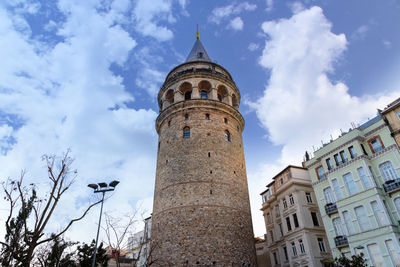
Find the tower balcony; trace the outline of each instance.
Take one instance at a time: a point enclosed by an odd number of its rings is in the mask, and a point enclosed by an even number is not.
[[[348,246],[349,243],[348,240],[347,236],[340,235],[342,236],[337,236],[334,238],[336,247],[339,248],[343,247]]]
[[[339,212],[338,211],[338,210],[336,202],[332,202],[334,203],[327,203],[325,206],[325,210],[327,215],[331,215],[331,214]]]

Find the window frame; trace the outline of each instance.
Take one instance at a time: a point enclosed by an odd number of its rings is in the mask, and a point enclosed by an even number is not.
[[[369,189],[373,187],[371,182],[366,173],[364,168],[361,166],[357,168],[357,174],[359,178],[364,189],[365,190]],[[363,173],[362,175],[361,171],[362,169]],[[365,184],[368,183],[368,185]]]
[[[336,178],[335,178],[331,180],[334,192],[335,192],[336,199],[339,200],[343,199],[344,198],[343,193],[341,190],[341,185],[340,187],[339,180]],[[339,195],[340,193],[340,197]]]
[[[293,194],[289,194],[289,202],[292,207],[295,203],[294,199]]]
[[[324,169],[322,165],[320,165],[316,167],[315,170],[318,180],[322,180],[327,178],[326,177]],[[324,172],[320,175],[318,170],[321,169],[322,169],[322,172]]]
[[[292,242],[291,244],[293,256],[297,256],[297,250],[295,242]]]
[[[368,140],[368,144],[372,153],[375,153],[383,150],[385,147],[382,141],[380,136],[378,135],[373,137]],[[374,140],[378,140],[381,146],[379,150],[377,151],[376,152],[372,144],[372,143]]]
[[[324,241],[325,240],[321,237],[317,237],[318,247],[319,245],[320,252],[322,252],[326,253],[326,249]]]
[[[381,174],[382,179],[384,182],[392,180],[394,180],[398,179],[398,175],[391,161],[390,160],[386,160],[388,161],[383,162],[378,165],[379,170]],[[386,168],[384,169],[381,167],[387,164],[390,168]],[[394,178],[393,176],[392,174],[394,174]],[[389,176],[391,177],[388,177]]]
[[[288,232],[292,230],[290,219],[290,217],[289,216],[285,218],[288,231]]]
[[[324,161],[326,161],[326,164],[328,168],[328,171],[334,168],[333,164],[331,160],[331,158],[328,158]]]
[[[183,128],[183,138],[185,139],[189,139],[191,134],[190,131],[190,127],[186,126]]]
[[[352,172],[348,172],[342,176],[345,186],[347,190],[348,195],[351,196],[356,194],[359,193],[356,183],[354,180],[354,176],[353,176]],[[353,192],[352,193],[351,188],[354,188],[355,191]],[[350,179],[347,179],[347,177],[351,177],[351,181]],[[350,187],[353,185],[354,185],[354,187]]]
[[[313,226],[318,227],[320,226],[317,213],[315,212],[310,212],[313,223]]]
[[[367,214],[365,207],[362,205],[360,206],[354,207],[354,211],[356,215],[356,216],[360,231],[363,232],[370,230],[372,227],[371,223]],[[364,214],[361,214],[357,213],[357,210],[361,210],[362,209]],[[361,219],[364,218],[365,217],[365,222],[367,223],[361,223]],[[365,228],[363,227],[368,226]],[[363,215],[365,216],[361,216],[362,215]]]
[[[307,203],[311,204],[312,203],[313,203],[311,192],[305,192],[306,199]]]
[[[229,131],[227,130],[225,130],[224,134],[224,138],[226,142],[231,142],[231,135]]]
[[[294,212],[292,215],[294,222],[294,228],[298,228],[299,226],[299,222],[297,216],[296,212],[295,214]]]
[[[349,148],[348,146],[348,149],[351,159],[353,159],[357,157],[357,154],[354,148],[354,146],[350,146]]]

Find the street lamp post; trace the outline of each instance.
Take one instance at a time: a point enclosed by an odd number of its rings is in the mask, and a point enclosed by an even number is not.
[[[89,184],[88,187],[92,188],[94,191],[94,193],[102,193],[101,206],[100,214],[96,238],[95,246],[94,250],[92,263],[92,267],[95,267],[96,255],[97,251],[97,247],[99,234],[101,221],[102,215],[103,206],[105,193],[109,191],[114,191],[115,188],[118,183],[119,185],[119,181],[114,180],[108,184],[104,182],[103,182],[96,184]]]

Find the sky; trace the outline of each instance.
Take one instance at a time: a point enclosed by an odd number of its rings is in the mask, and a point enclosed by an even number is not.
[[[0,6],[0,182],[8,177],[18,179],[22,169],[26,170],[25,181],[34,183],[44,192],[48,183],[43,155],[61,155],[69,149],[74,160],[72,167],[78,171],[77,178],[61,202],[48,228],[48,232],[57,231],[70,219],[80,214],[86,205],[97,198],[86,184],[118,179],[120,183],[105,202],[104,210],[116,216],[138,210],[145,216],[151,213],[154,187],[157,147],[155,120],[158,114],[157,93],[169,71],[184,61],[196,40],[196,24],[199,24],[200,39],[212,60],[226,68],[232,75],[241,93],[240,111],[246,122],[243,138],[254,230],[256,237],[265,234],[260,195],[273,176],[289,164],[301,165],[305,151],[312,152],[332,137],[336,138],[341,131],[351,127],[351,123],[360,124],[376,115],[377,109],[381,109],[400,96],[400,17],[400,2],[396,0],[375,1],[371,0],[280,1],[272,0],[247,1],[141,0],[69,0],[47,1],[25,0],[2,0]],[[95,237],[99,210],[97,207],[82,221],[71,228],[67,235],[71,240],[88,241]],[[5,235],[3,227],[8,205],[0,198],[0,239]]]

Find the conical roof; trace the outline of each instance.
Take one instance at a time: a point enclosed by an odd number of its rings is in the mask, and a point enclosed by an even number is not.
[[[211,62],[211,60],[208,55],[204,47],[199,39],[196,39],[196,42],[195,42],[193,47],[186,60],[186,62],[201,61]]]

